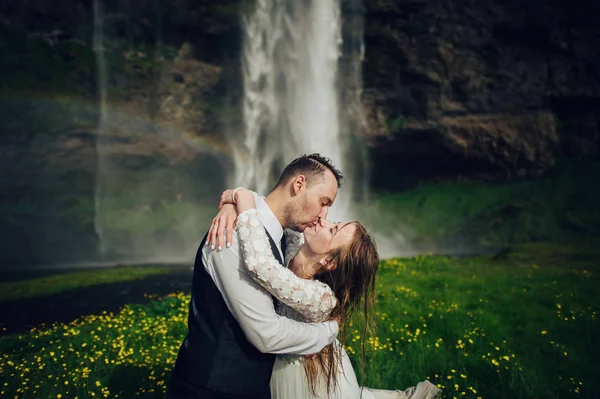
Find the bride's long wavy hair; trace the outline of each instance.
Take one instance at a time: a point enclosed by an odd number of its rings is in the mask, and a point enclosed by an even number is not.
[[[320,378],[325,378],[328,395],[337,387],[338,371],[341,367],[341,344],[345,343],[349,335],[350,331],[348,324],[356,310],[360,309],[360,341],[362,378],[364,383],[366,361],[365,356],[365,342],[368,336],[374,334],[375,326],[373,315],[375,288],[375,278],[379,263],[379,259],[374,240],[364,227],[358,221],[353,221],[346,224],[354,224],[356,229],[351,241],[346,245],[333,250],[328,254],[329,262],[333,264],[335,268],[328,268],[329,263],[321,268],[316,274],[314,278],[328,285],[333,291],[337,300],[337,304],[331,313],[330,318],[338,318],[340,327],[338,335],[339,345],[333,344],[328,345],[315,359],[306,359],[304,365],[311,392],[316,397],[316,388]]]

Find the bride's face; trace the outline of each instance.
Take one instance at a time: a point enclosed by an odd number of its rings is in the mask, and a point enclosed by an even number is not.
[[[324,228],[319,224],[309,227],[304,230],[305,245],[315,254],[323,255],[350,242],[356,230],[356,226],[352,223],[334,223],[326,219]]]

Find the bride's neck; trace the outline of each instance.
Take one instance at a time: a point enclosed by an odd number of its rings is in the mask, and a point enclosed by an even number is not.
[[[303,245],[301,248],[290,262],[289,269],[300,278],[309,279],[313,279],[318,270],[319,266],[319,262],[320,256],[310,251],[306,245]]]

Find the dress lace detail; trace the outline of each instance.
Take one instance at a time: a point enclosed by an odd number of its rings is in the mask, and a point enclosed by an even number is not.
[[[320,322],[328,319],[331,311],[336,306],[336,299],[334,294],[328,286],[318,281],[299,278],[291,271],[280,264],[275,258],[271,250],[266,232],[257,209],[253,208],[240,214],[237,221],[238,235],[241,241],[242,254],[245,267],[249,270],[250,276],[274,296],[283,304],[291,308],[309,322]],[[291,238],[286,251],[286,259],[293,249],[297,252],[300,238],[294,237],[288,232],[285,239]]]

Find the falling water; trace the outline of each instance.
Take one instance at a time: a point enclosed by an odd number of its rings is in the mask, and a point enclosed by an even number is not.
[[[365,128],[361,102],[362,22],[361,0],[348,0],[343,3],[357,6],[342,11],[339,0],[256,0],[256,7],[243,17],[244,38],[243,57],[244,118],[245,126],[241,140],[233,145],[236,184],[254,188],[265,195],[273,185],[285,164],[304,153],[318,152],[330,158],[345,175],[344,185],[330,213],[330,219],[341,220],[353,218],[352,204],[362,199],[366,180],[364,147],[356,134]],[[123,118],[108,107],[107,88],[109,76],[106,59],[108,43],[119,42],[107,36],[107,31],[119,15],[113,11],[110,15],[113,22],[107,25],[107,13],[101,0],[94,0],[94,47],[97,61],[100,114],[96,148],[98,157],[95,202],[95,224],[103,260],[133,261],[185,259],[192,254],[214,215],[213,207],[199,204],[222,189],[223,175],[217,172],[202,177],[202,184],[198,184],[198,175],[214,165],[207,148],[196,147],[198,165],[177,169],[156,154],[179,138],[169,138],[153,123],[154,114],[160,119],[160,107],[151,108],[146,115]],[[160,21],[158,21],[157,42],[160,46]],[[160,100],[160,92],[156,91],[156,100]],[[342,14],[347,25],[342,27]]]
[[[255,8],[243,18],[244,38],[243,60],[245,136],[243,148],[236,148],[236,184],[252,186],[264,194],[269,191],[283,166],[303,153],[319,152],[329,157],[346,175],[344,186],[331,213],[331,217],[339,220],[349,217],[351,200],[357,185],[356,178],[361,173],[347,173],[364,167],[364,160],[354,140],[359,123],[348,119],[349,108],[360,108],[360,92],[339,89],[348,82],[340,82],[340,66],[352,72],[349,77],[351,89],[356,89],[356,79],[360,77],[360,50],[362,43],[362,31],[353,33],[354,38],[361,38],[358,52],[355,46],[347,46],[349,53],[343,58],[341,12],[340,0],[257,0]],[[352,118],[362,117],[361,111]]]
[[[94,25],[93,48],[96,55],[97,75],[97,84],[99,95],[99,99],[100,113],[98,131],[96,136],[97,174],[100,174],[102,170],[102,163],[105,158],[103,151],[106,147],[104,142],[108,126],[107,99],[107,72],[106,57],[104,43],[104,10],[101,0],[94,0],[93,6],[94,18]],[[100,253],[102,256],[106,253],[104,230],[104,224],[102,220],[105,214],[103,209],[104,179],[97,175],[94,200],[95,206],[95,218],[94,223],[95,229],[100,245]]]
[[[97,63],[97,83],[99,95],[99,121],[96,138],[96,152],[97,156],[95,194],[95,230],[98,238],[100,260],[133,263],[187,261],[191,258],[217,209],[213,204],[203,205],[210,192],[212,197],[222,190],[223,176],[218,169],[218,161],[213,150],[203,142],[189,138],[189,131],[170,131],[162,125],[160,81],[149,82],[147,90],[150,106],[136,108],[130,113],[118,111],[137,105],[116,98],[112,104],[107,92],[110,76],[107,55],[118,55],[128,51],[122,47],[126,40],[115,33],[121,31],[134,10],[128,8],[130,3],[118,2],[109,13],[101,0],[94,0],[94,47]],[[160,65],[162,24],[161,1],[155,0],[156,24],[156,44],[154,50],[143,55]],[[207,169],[207,165],[213,167],[213,173],[198,182],[198,175]],[[141,53],[142,49],[134,48],[129,53]]]

